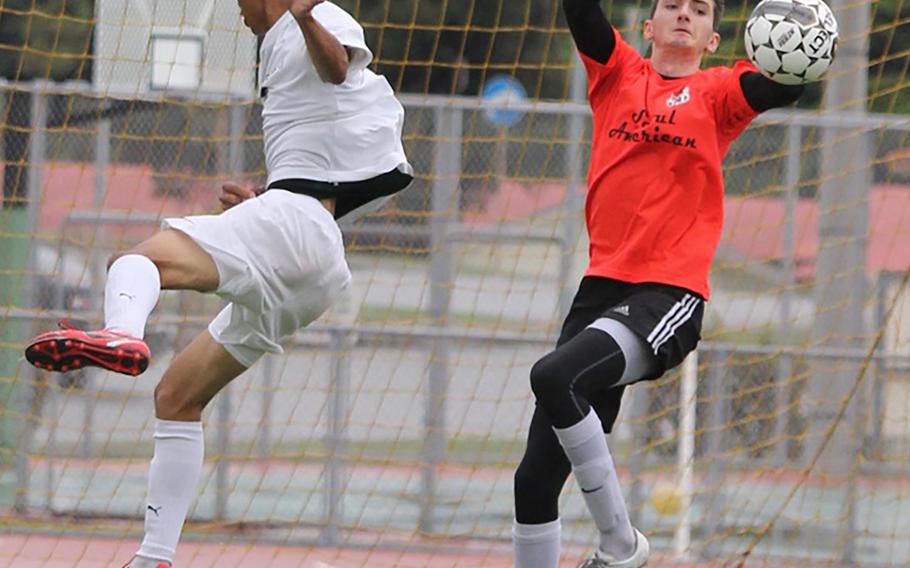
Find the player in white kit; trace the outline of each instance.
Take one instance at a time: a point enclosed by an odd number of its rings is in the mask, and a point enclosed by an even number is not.
[[[103,330],[85,331],[68,328],[39,335],[28,344],[25,355],[36,367],[60,372],[92,365],[134,376],[146,370],[151,355],[143,339],[146,322],[163,288],[214,292],[230,302],[198,337],[174,359],[155,391],[155,452],[151,463],[145,517],[145,537],[129,568],[165,568],[171,565],[187,512],[195,496],[203,464],[202,410],[216,394],[266,352],[281,353],[280,341],[318,318],[350,283],[351,275],[345,259],[342,236],[336,221],[406,187],[413,178],[401,141],[404,112],[386,79],[367,69],[373,57],[357,21],[339,7],[324,0],[238,0],[244,23],[261,38],[259,80],[268,179],[265,188],[225,183],[220,199],[225,211],[218,215],[165,219],[161,231],[133,249],[112,258],[105,288],[105,325]]]

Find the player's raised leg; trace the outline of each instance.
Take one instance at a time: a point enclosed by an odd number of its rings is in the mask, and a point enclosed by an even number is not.
[[[33,339],[26,348],[26,359],[37,367],[47,370],[64,372],[88,366],[94,366],[129,375],[139,375],[148,367],[150,356],[149,349],[143,340],[148,317],[157,302],[161,289],[188,289],[203,292],[214,291],[218,285],[219,275],[211,256],[189,237],[177,230],[167,229],[155,235],[128,252],[116,254],[111,260],[104,293],[104,307],[105,325],[101,330],[83,331],[61,324],[61,329],[41,334]]]
[[[204,446],[201,416],[203,409],[223,387],[248,368],[239,362],[220,344],[215,341],[209,331],[205,331],[198,336],[175,359],[155,390],[155,446],[150,468],[145,515],[145,536],[135,558],[128,566],[132,568],[157,568],[163,563],[172,563],[185,519],[195,497],[203,466]]]
[[[536,441],[529,438],[529,455],[532,443],[563,461],[567,458],[600,534],[600,547],[584,566],[593,567],[640,568],[647,560],[649,549],[647,541],[631,524],[604,431],[604,426],[590,401],[617,387],[639,380],[654,366],[653,355],[648,353],[643,343],[631,330],[612,320],[603,319],[579,334],[536,363],[531,372],[531,382],[539,410],[545,415],[555,437],[538,433]],[[549,506],[548,516],[553,517],[561,485],[551,483],[545,492]],[[536,515],[531,517],[535,523],[551,519]],[[521,551],[523,543],[515,539],[516,554]],[[552,565],[530,563],[527,568]],[[527,497],[516,495],[516,502]],[[526,486],[533,487],[535,482],[531,480]],[[616,392],[617,403],[622,393]]]

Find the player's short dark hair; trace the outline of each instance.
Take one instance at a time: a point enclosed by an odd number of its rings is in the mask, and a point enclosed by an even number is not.
[[[713,28],[715,32],[719,31],[720,25],[724,10],[724,0],[712,0],[714,8],[713,19]],[[652,0],[652,3],[650,13],[650,17],[653,18],[660,0]]]

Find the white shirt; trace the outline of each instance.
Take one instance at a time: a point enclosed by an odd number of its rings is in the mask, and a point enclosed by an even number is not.
[[[353,53],[344,84],[336,85],[322,81],[308,53],[303,33],[293,15],[288,11],[268,30],[261,45],[259,78],[260,92],[264,98],[262,111],[265,153],[268,183],[283,179],[304,179],[329,182],[349,182],[365,180],[398,168],[411,174],[401,141],[404,111],[386,79],[367,68],[374,56],[365,43],[363,29],[353,17],[331,2],[323,2],[313,9],[313,17]]]

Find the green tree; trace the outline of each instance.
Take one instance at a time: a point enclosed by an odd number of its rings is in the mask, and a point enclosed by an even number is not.
[[[569,39],[565,31],[559,0],[516,1],[492,0],[454,2],[443,0],[386,0],[382,2],[339,0],[339,4],[356,15],[367,30],[368,41],[376,52],[379,71],[386,75],[396,89],[404,92],[450,94],[477,94],[490,76],[497,74],[513,75],[521,81],[531,96],[543,98],[562,98],[566,96],[566,79],[571,54]]]
[[[88,79],[90,75],[94,10],[94,0],[0,0],[0,76],[14,82],[42,79],[57,81],[73,79]],[[21,206],[27,183],[27,170],[20,166],[24,164],[28,146],[30,118],[30,98],[28,93],[13,91],[9,94],[8,109],[3,122],[4,158],[5,162],[3,191],[5,208]]]
[[[90,79],[94,9],[94,0],[0,0],[0,75],[12,81],[43,79],[59,81],[71,79]]]
[[[910,86],[907,75],[907,69],[910,62],[910,5],[903,0],[880,0],[872,4],[872,24],[869,36],[869,111],[910,114]],[[721,48],[716,56],[709,58],[708,64],[726,63],[732,59],[746,57],[742,38],[745,23],[757,2],[737,0],[727,3],[721,33],[723,40]],[[804,108],[817,108],[821,105],[823,83],[808,85],[807,91],[798,104]]]
[[[566,99],[572,46],[561,11],[561,0],[458,0],[337,0],[340,5],[355,14],[367,28],[368,40],[376,52],[379,70],[387,76],[397,90],[416,93],[477,94],[490,74],[504,73],[516,76],[532,96],[550,99]],[[883,112],[910,113],[910,90],[908,86],[907,70],[910,57],[910,5],[903,0],[879,0],[872,5],[873,25],[870,31],[870,109]],[[720,32],[723,39],[719,53],[706,59],[706,65],[728,64],[735,59],[745,57],[742,36],[745,22],[756,4],[756,0],[728,0]],[[627,9],[638,8],[646,18],[650,0],[612,0],[601,3],[614,24],[623,25]],[[823,84],[810,85],[799,105],[816,109],[821,101]]]
[[[910,114],[910,85],[907,74],[910,63],[910,5],[903,0],[881,0],[873,5],[873,25],[870,36],[870,62],[869,77],[870,106],[873,111],[905,114]]]

